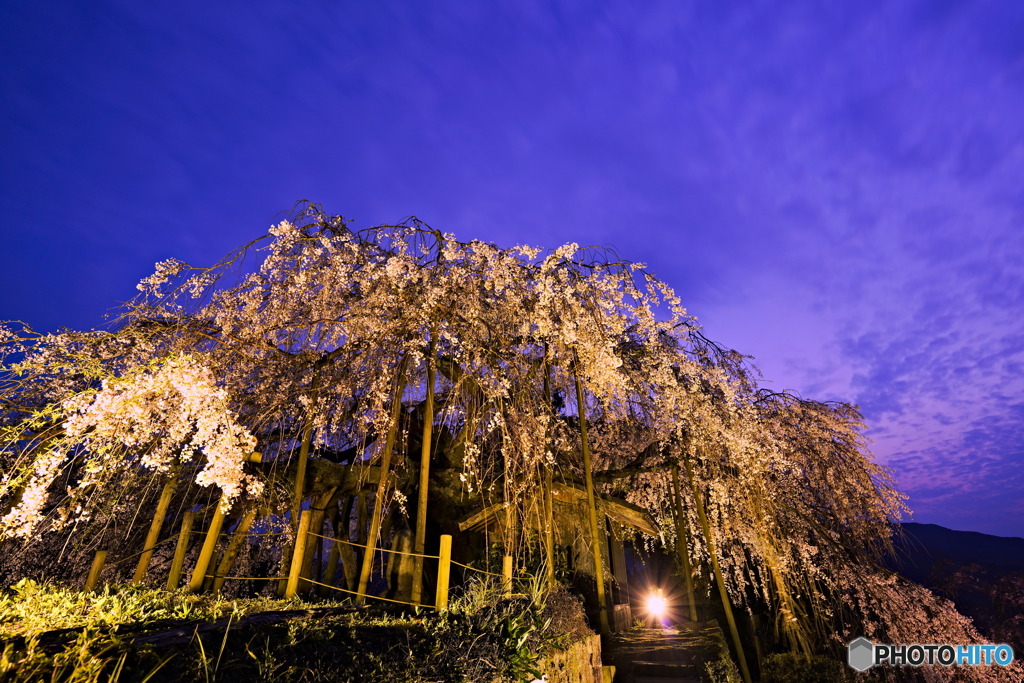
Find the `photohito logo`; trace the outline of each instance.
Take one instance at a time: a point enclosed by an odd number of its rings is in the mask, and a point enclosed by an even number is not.
[[[859,637],[848,644],[848,665],[859,672],[865,671],[874,665],[885,664],[896,666],[908,665],[912,666],[935,665],[1007,666],[1014,660],[1013,648],[1005,644],[985,644],[963,645],[941,644],[914,644],[908,645],[876,644],[864,637]]]

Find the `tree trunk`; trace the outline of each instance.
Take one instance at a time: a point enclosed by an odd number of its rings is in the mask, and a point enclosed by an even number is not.
[[[337,540],[331,544],[331,547],[325,572],[324,574],[323,583],[333,586],[336,577],[338,562],[340,558],[339,548],[340,544]],[[340,538],[339,512],[337,504],[327,511],[328,521],[332,534],[335,539]],[[351,506],[351,498],[346,496],[345,501]],[[317,592],[323,595],[323,589]]]

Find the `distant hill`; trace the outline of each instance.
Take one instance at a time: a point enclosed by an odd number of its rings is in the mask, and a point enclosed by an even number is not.
[[[1024,538],[995,536],[976,532],[957,531],[933,524],[905,523],[900,525],[905,535],[899,544],[897,556],[891,564],[892,568],[916,582],[925,583],[929,574],[937,563],[951,563],[959,565],[978,564],[993,570],[1024,570]]]
[[[903,537],[897,540],[896,557],[889,559],[890,568],[955,603],[959,611],[972,618],[979,631],[992,641],[1010,643],[1018,653],[1024,651],[1024,538],[1000,537],[974,532],[957,531],[933,524],[902,523]]]

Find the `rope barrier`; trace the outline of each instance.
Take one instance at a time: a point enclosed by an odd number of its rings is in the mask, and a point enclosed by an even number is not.
[[[379,596],[371,595],[369,594],[362,596],[393,603],[405,605],[413,607],[433,607],[433,605],[418,603],[412,603]],[[356,596],[360,595],[358,592],[329,585],[307,578],[302,578],[301,580],[309,583]]]
[[[214,579],[221,578],[225,580],[252,580],[259,581],[263,580],[270,581],[275,581],[287,579],[287,576],[273,577],[259,577],[237,576],[226,576],[222,577],[209,574],[205,574],[205,578],[209,578]]]
[[[140,557],[143,554],[154,550],[158,547],[172,540],[177,540],[173,537],[169,537],[152,546],[144,549],[134,554],[105,565],[103,569],[105,570],[119,565],[130,560]]]
[[[469,570],[490,576],[500,578],[504,578],[502,574],[495,573],[487,571],[477,568],[458,562],[454,560],[450,560],[451,564],[462,567]]]
[[[440,559],[439,555],[428,555],[392,549],[384,548],[377,546],[375,551],[401,554],[416,557],[421,557],[427,559]],[[337,538],[326,537],[312,532],[307,532],[307,536],[314,536],[326,540],[345,544],[366,549],[368,544],[359,544]]]
[[[245,537],[266,536],[276,536],[287,535],[291,532],[262,532],[260,533],[247,533]],[[219,537],[229,537],[233,536],[237,532],[233,531],[228,531],[224,532],[221,532],[216,535]]]

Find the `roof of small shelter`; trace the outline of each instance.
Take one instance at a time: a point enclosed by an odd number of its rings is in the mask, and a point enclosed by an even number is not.
[[[598,511],[622,525],[634,529],[651,536],[659,536],[659,531],[656,524],[644,510],[621,499],[595,492]],[[481,531],[494,525],[504,522],[505,503],[497,503],[472,511],[458,522],[460,531]],[[552,496],[556,503],[571,504],[586,500],[587,496],[586,491],[582,484],[554,482],[552,488]]]

